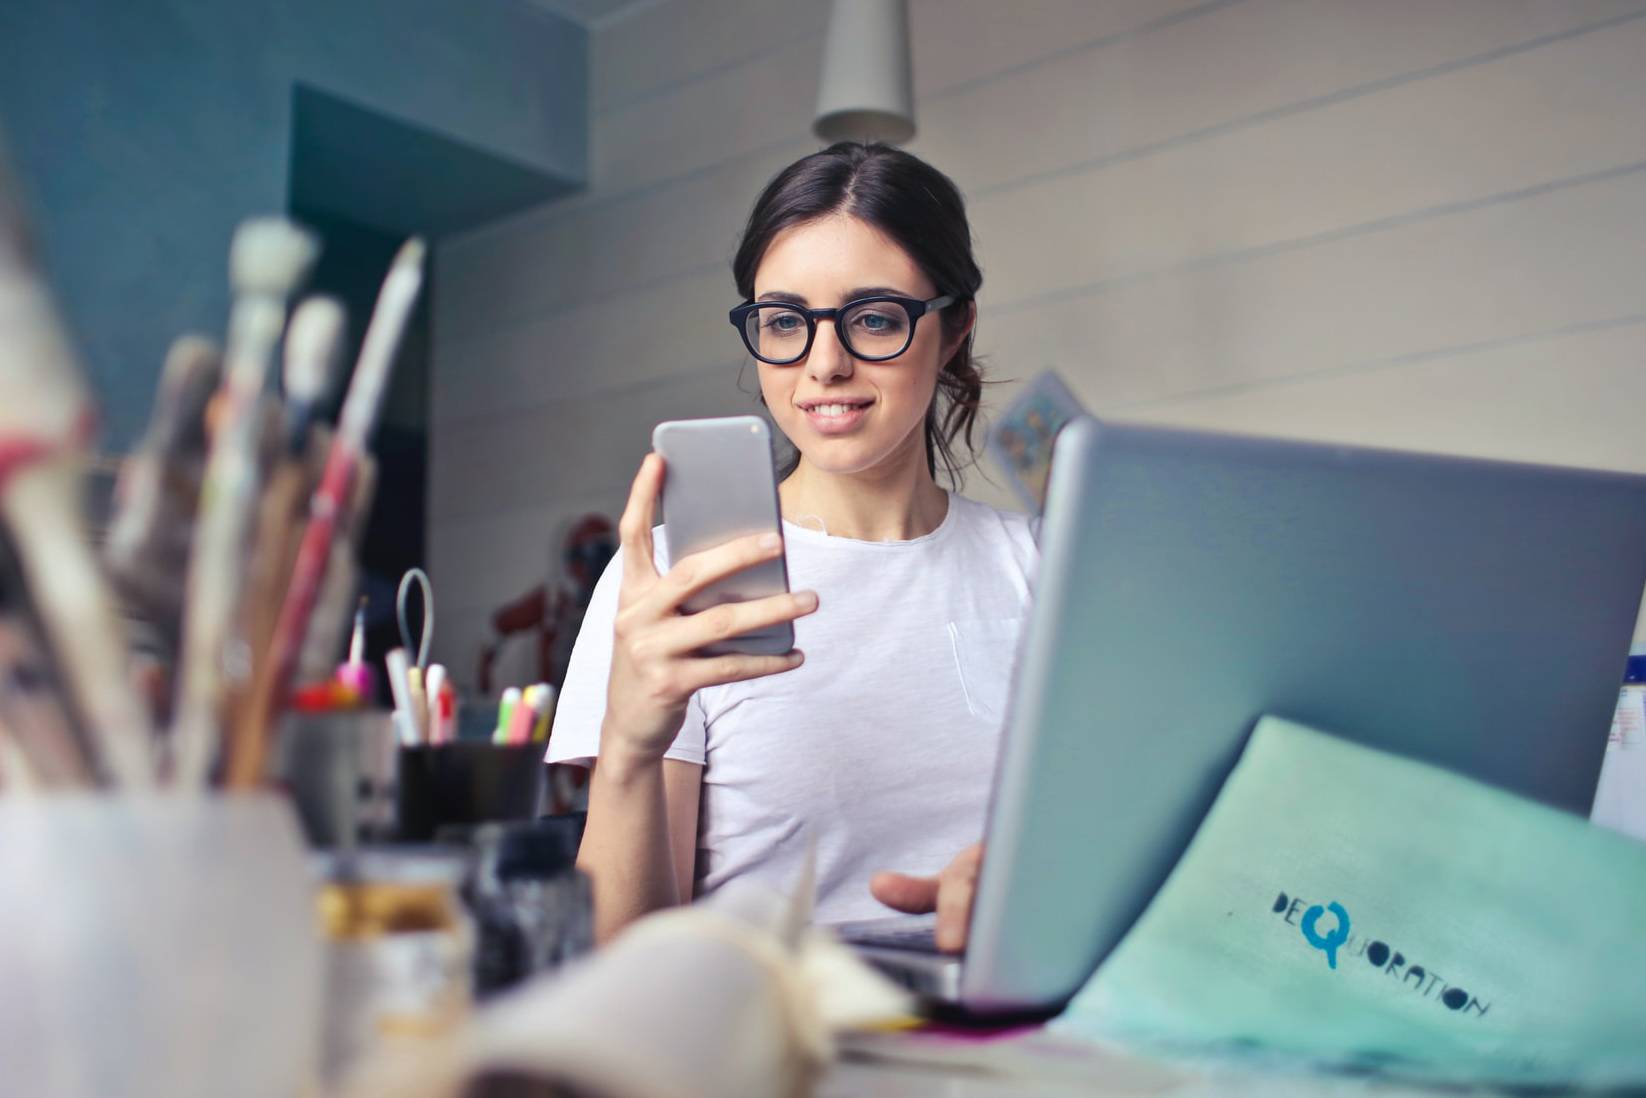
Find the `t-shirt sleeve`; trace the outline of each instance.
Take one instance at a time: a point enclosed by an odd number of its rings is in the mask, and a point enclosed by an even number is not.
[[[557,704],[545,761],[589,766],[599,754],[600,731],[605,711],[613,642],[613,631],[621,581],[623,556],[621,550],[608,564],[594,589],[571,655],[565,679]],[[701,701],[695,694],[687,706],[687,713],[681,729],[665,757],[702,765],[706,758],[706,726]]]

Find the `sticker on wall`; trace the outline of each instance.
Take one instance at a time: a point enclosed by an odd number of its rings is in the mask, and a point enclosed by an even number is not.
[[[1004,412],[989,431],[988,451],[1007,476],[1014,491],[1027,507],[1037,513],[1043,508],[1053,443],[1058,432],[1072,419],[1086,412],[1055,372],[1046,371],[1034,378]]]

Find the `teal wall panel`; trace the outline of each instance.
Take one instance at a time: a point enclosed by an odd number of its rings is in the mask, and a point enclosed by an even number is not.
[[[221,331],[227,309],[226,250],[234,225],[247,214],[288,210],[301,189],[303,206],[325,205],[328,172],[336,189],[350,190],[331,211],[353,216],[386,186],[367,177],[375,172],[406,200],[393,210],[377,201],[379,228],[444,232],[581,186],[587,171],[587,40],[583,28],[522,0],[21,0],[0,5],[0,128],[35,218],[49,271],[103,405],[105,449],[124,450],[140,432],[165,347],[182,330]],[[353,159],[324,155],[326,136],[352,123]],[[298,127],[299,101],[320,106],[311,116],[327,125]]]

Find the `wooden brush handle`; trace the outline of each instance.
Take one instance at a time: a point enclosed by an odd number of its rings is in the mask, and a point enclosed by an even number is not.
[[[80,460],[74,454],[64,454],[15,471],[0,492],[0,518],[6,522],[48,642],[107,778],[122,788],[144,788],[154,784],[152,732],[146,706],[131,684],[122,628],[80,518]]]
[[[254,788],[262,779],[273,717],[289,692],[296,660],[313,606],[324,576],[339,515],[348,501],[356,457],[335,443],[320,486],[313,498],[308,521],[271,640],[269,654],[256,674],[245,718],[238,723],[230,745],[226,782],[230,788]]]

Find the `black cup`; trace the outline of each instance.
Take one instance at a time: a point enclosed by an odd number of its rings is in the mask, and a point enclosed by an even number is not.
[[[396,805],[399,839],[410,842],[430,842],[441,827],[496,821],[531,820],[537,817],[545,786],[544,744],[501,745],[477,741],[461,742],[401,748]]]

